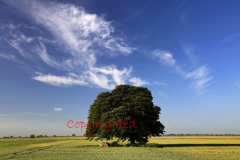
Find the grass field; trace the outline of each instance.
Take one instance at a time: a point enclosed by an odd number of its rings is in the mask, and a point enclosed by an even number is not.
[[[28,138],[8,138],[0,139],[0,159],[82,159],[86,160],[95,159],[200,159],[240,159],[240,136],[183,136],[167,137],[161,136],[163,137],[152,137],[148,143],[157,143],[162,145],[165,147],[161,148],[135,147],[109,147],[107,148],[98,146],[101,141],[94,141],[85,140],[85,137],[50,137]],[[127,144],[127,142],[119,142],[123,145]],[[31,143],[39,143],[37,144],[29,144]],[[118,140],[116,138],[112,141]],[[5,145],[9,143],[11,145]],[[17,145],[21,144],[21,146]]]

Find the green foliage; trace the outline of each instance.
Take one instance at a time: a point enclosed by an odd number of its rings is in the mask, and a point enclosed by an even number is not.
[[[135,141],[145,145],[148,141],[148,137],[154,136],[158,136],[164,132],[164,127],[160,121],[158,121],[160,112],[161,111],[160,107],[154,105],[152,101],[153,98],[150,91],[146,88],[127,85],[118,85],[111,93],[107,92],[102,92],[98,95],[96,100],[94,102],[90,107],[88,119],[88,124],[86,130],[85,136],[91,141],[95,137],[99,137],[95,140],[103,139],[112,140],[114,136],[120,138],[118,139],[124,141],[127,139],[132,143],[130,144],[135,144]],[[135,128],[134,126],[130,128],[128,124],[131,122],[135,122]],[[121,128],[119,122],[128,122],[125,129],[125,123],[122,123]],[[118,122],[118,127],[116,126],[116,122]],[[115,126],[113,129],[113,123],[114,122]],[[96,123],[99,125],[96,128]]]
[[[72,134],[72,136],[75,136],[75,134]]]
[[[30,138],[35,138],[35,136],[36,135],[32,134],[31,133]]]
[[[53,135],[53,137],[56,137],[56,135]]]

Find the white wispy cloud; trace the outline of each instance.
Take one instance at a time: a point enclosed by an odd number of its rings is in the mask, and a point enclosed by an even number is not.
[[[165,86],[167,86],[167,84],[162,82],[154,82],[154,84]]]
[[[19,114],[0,114],[0,116],[17,116],[21,114]]]
[[[60,86],[77,85],[87,85],[87,82],[84,82],[84,80],[78,79],[73,79],[72,77],[60,76],[49,75],[51,74],[47,75],[41,75],[33,77],[31,78],[42,82],[43,82],[56,86]]]
[[[203,88],[207,86],[208,85],[210,84],[205,84],[213,78],[214,77],[207,77],[202,79],[201,78],[198,82],[197,80],[197,85],[194,87],[202,89]]]
[[[112,65],[113,66],[109,66],[101,68],[91,68],[91,70],[85,73],[89,73],[90,75],[90,81],[94,83],[103,88],[112,90],[113,89],[114,89],[116,85],[125,84],[125,78],[126,80],[129,76],[130,78],[130,73],[132,69],[132,67],[129,69],[124,68],[124,70],[118,70],[117,71],[116,66]],[[108,76],[112,77],[109,79],[106,77]],[[115,83],[107,84],[110,82],[114,82]]]
[[[38,28],[30,26],[25,25],[27,24],[22,23],[17,25],[19,26],[17,27],[22,27],[26,29],[37,30]]]
[[[19,52],[23,57],[27,58],[31,58],[27,52],[24,52],[24,51],[20,45],[18,44],[21,43],[17,40],[13,40],[9,41],[9,44]]]
[[[43,114],[35,113],[25,112],[21,112],[28,115],[35,115],[42,116],[46,116],[48,114]]]
[[[94,84],[100,87],[111,90],[115,88],[116,85],[125,84],[125,80],[129,78],[132,67],[129,69],[124,68],[123,70],[118,70],[117,71],[116,66],[112,65],[113,66],[108,66],[100,68],[92,68],[88,70],[86,70],[83,74],[79,75],[75,73],[69,73],[68,76],[60,76],[50,75],[52,74],[45,75],[39,72],[34,72],[39,75],[37,76],[31,77],[34,79],[43,82],[53,85],[58,86],[81,85],[85,85]]]
[[[15,26],[11,24],[11,27],[7,27],[10,30],[5,30],[5,32],[7,31],[8,33],[8,35],[5,33],[3,37],[2,37],[5,41],[6,42],[18,51],[18,53],[25,58],[32,59],[33,59],[33,56],[30,55],[28,51],[26,51],[26,47],[27,49],[30,42],[31,43],[34,39],[33,37],[29,37],[25,35],[20,31],[19,31],[18,27]],[[3,28],[7,28],[5,27],[3,27]]]
[[[181,67],[176,64],[176,60],[174,59],[172,54],[168,52],[161,50],[156,50],[152,52],[152,57],[155,57],[160,58],[160,62],[164,65],[174,68],[178,73],[184,77],[184,79],[194,79],[195,82],[194,82],[189,86],[194,89],[196,93],[200,95],[206,92],[206,90],[202,90],[210,84],[208,82],[214,77],[207,77],[209,74],[210,69],[205,66],[200,66],[199,68],[192,72],[187,72],[182,70]]]
[[[161,91],[157,93],[161,96],[162,96],[166,93],[163,91]]]
[[[129,54],[132,52],[133,48],[129,47],[124,41],[121,37],[115,37],[111,35],[115,30],[111,23],[105,20],[103,16],[99,16],[95,14],[90,14],[86,12],[82,7],[77,7],[73,5],[67,4],[62,4],[53,2],[51,3],[41,3],[37,1],[22,1],[22,9],[28,6],[28,10],[24,10],[29,15],[33,17],[37,22],[41,24],[47,29],[52,32],[56,39],[62,43],[65,47],[69,49],[71,53],[73,62],[73,66],[83,65],[87,65],[91,67],[94,63],[95,59],[95,55],[100,53],[99,47],[103,50],[108,53],[111,51],[111,55],[114,53],[116,56],[118,53]]]
[[[144,80],[140,80],[142,79],[140,78],[132,77],[134,78],[129,79],[129,82],[132,82],[134,86],[139,86],[149,84],[149,82]]]
[[[183,7],[186,8],[182,10],[179,16],[179,18],[184,25],[187,25],[187,20],[189,19],[190,15],[191,11],[192,12],[190,8],[186,7],[188,8]]]
[[[56,86],[85,85],[92,83],[103,88],[112,89],[117,85],[125,83],[126,78],[129,78],[132,67],[130,69],[118,70],[116,67],[108,66],[100,68],[95,67],[97,60],[97,56],[116,56],[119,54],[130,55],[136,48],[129,46],[127,41],[117,34],[114,27],[111,22],[105,20],[104,17],[105,16],[87,13],[82,7],[77,7],[70,4],[64,4],[53,2],[47,2],[23,0],[15,1],[4,1],[19,9],[37,22],[37,24],[42,26],[49,31],[51,38],[39,34],[34,37],[29,37],[19,31],[18,27],[29,27],[26,25],[11,25],[7,27],[11,30],[8,34],[12,36],[12,39],[7,39],[10,45],[19,51],[20,55],[26,58],[30,58],[31,57],[29,53],[34,53],[46,64],[57,69],[64,70],[69,72],[69,76],[60,76],[49,74],[40,74],[37,76],[32,77],[33,79]],[[61,52],[52,54],[48,49],[48,45],[64,47],[64,53]],[[33,58],[37,58],[35,54]],[[32,29],[36,29],[33,26]]]
[[[5,54],[7,53],[0,52],[0,57],[2,57],[11,61],[22,63],[22,62],[19,61],[16,57],[16,56],[9,54]]]
[[[69,76],[75,77],[79,77],[77,74],[73,73],[69,73]]]
[[[113,66],[109,66],[102,68],[91,68],[91,72],[97,73],[98,72],[108,75],[111,75],[113,79],[117,85],[124,84],[125,84],[125,79],[129,77],[133,67],[130,67],[130,69],[123,68],[125,69],[121,71],[122,70],[118,70],[117,71],[116,66],[111,65]]]
[[[186,73],[185,78],[186,79],[191,78],[196,79],[206,77],[209,73],[209,68],[206,67],[206,66],[202,66],[200,67],[194,71],[189,73]]]
[[[194,89],[196,93],[200,95],[206,92],[206,90],[202,90],[209,85],[211,84],[207,83],[214,78],[212,76],[208,77],[209,73],[209,71],[210,69],[205,66],[200,66],[199,68],[192,72],[188,73],[186,73],[184,78],[186,79],[191,78],[191,79],[195,79],[195,82],[190,85],[190,87]]]
[[[28,115],[33,115],[42,116],[46,116],[47,114],[31,113],[29,112],[22,112],[22,114],[0,114],[0,116],[15,116]]]
[[[185,22],[187,17],[188,17],[188,13],[186,11],[182,11],[182,12],[179,17],[181,21],[182,20],[184,22]]]
[[[156,50],[152,52],[153,57],[158,57],[163,64],[170,66],[174,66],[176,61],[173,57],[174,56],[170,53],[162,50]]]
[[[125,84],[126,79],[138,86],[150,83],[140,78],[131,77],[130,74],[133,68],[120,70],[115,67],[109,66],[99,68],[95,66],[97,60],[97,56],[107,55],[114,56],[121,54],[128,55],[132,53],[135,48],[128,45],[128,42],[116,34],[115,28],[110,22],[105,20],[104,16],[87,13],[83,8],[68,4],[64,4],[53,2],[46,2],[23,0],[18,1],[5,1],[8,3],[18,8],[34,19],[37,23],[49,31],[52,38],[47,37],[47,38],[42,35],[38,35],[34,37],[28,37],[17,29],[20,26],[15,26],[11,24],[8,28],[11,30],[8,34],[13,38],[9,39],[6,39],[9,44],[16,49],[17,49],[21,56],[34,60],[37,56],[28,54],[30,53],[34,53],[46,64],[57,69],[68,71],[67,76],[60,76],[49,74],[44,74],[40,73],[32,79],[57,86],[84,85],[94,84],[105,89],[113,89],[116,85]],[[200,81],[201,79],[208,78],[203,74],[201,77],[201,72],[205,72],[204,68],[188,73],[184,72],[176,63],[176,61],[171,53],[163,50],[155,50],[152,54],[153,57],[157,57],[163,65],[172,67],[186,79],[191,78]],[[57,45],[63,47],[65,52],[51,53],[48,49],[49,45],[55,46]],[[188,46],[184,48],[187,55],[189,55],[194,61],[193,48]],[[8,55],[8,59],[14,60],[15,58]],[[6,55],[0,55],[0,56],[6,58]],[[165,85],[164,82],[158,85]]]
[[[203,89],[209,85],[211,84],[207,83],[214,78],[212,77],[207,77],[202,79],[201,79],[191,84],[190,87],[194,89],[197,94],[200,95],[208,91],[204,90]]]
[[[61,108],[54,108],[54,111],[60,111],[64,109]]]
[[[49,65],[56,68],[60,68],[59,69],[63,68],[63,67],[60,63],[56,62],[54,58],[47,54],[46,48],[44,44],[40,42],[40,45],[36,47],[35,51],[44,62]]]
[[[240,38],[240,34],[238,33],[239,34],[234,34],[226,38],[221,42],[225,43],[229,43]]]
[[[195,47],[189,44],[183,44],[182,42],[181,46],[184,53],[189,57],[193,64],[195,64],[196,63],[198,58],[193,52]]]
[[[20,36],[22,40],[28,43],[32,42],[34,38],[25,36],[26,35],[22,34]]]
[[[115,85],[113,84],[108,85],[110,84],[108,84],[109,82],[108,78],[104,75],[99,75],[98,73],[98,75],[91,72],[90,73],[90,80],[99,86],[103,88],[111,90],[115,88]]]
[[[240,81],[238,81],[233,84],[240,88]]]
[[[164,91],[158,91],[158,94],[166,99],[168,99],[168,98],[165,93]]]

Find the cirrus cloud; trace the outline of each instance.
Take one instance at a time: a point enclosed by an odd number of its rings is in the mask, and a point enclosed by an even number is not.
[[[69,75],[59,76],[51,74],[41,74],[37,76],[33,76],[32,79],[56,86],[85,85],[92,83],[100,87],[107,89],[112,89],[115,85],[124,84],[126,78],[129,78],[132,67],[129,69],[119,70],[114,66],[107,66],[100,68],[96,67],[97,57],[104,55],[113,57],[122,54],[126,56],[130,54],[137,49],[129,46],[127,41],[118,35],[114,27],[110,21],[105,20],[104,16],[88,13],[82,7],[78,7],[70,4],[64,4],[53,2],[47,2],[23,0],[15,1],[4,1],[26,14],[30,18],[34,20],[39,27],[44,27],[49,35],[48,37],[43,34],[35,35],[35,37],[28,37],[18,28],[22,27],[26,28],[26,25],[16,25],[12,24],[6,28],[8,28],[9,36],[5,36],[7,42],[19,52],[21,56],[28,58],[36,62],[42,62],[53,68],[69,72]],[[57,53],[50,52],[49,48],[58,46],[56,48],[62,47],[66,53],[61,52]],[[17,58],[8,56],[8,59],[14,60]],[[42,68],[42,66],[37,66],[37,68]]]
[[[174,66],[176,61],[173,57],[174,56],[170,53],[162,50],[156,50],[152,52],[153,57],[158,57],[163,64],[170,66]]]
[[[70,78],[72,77],[60,76],[48,75],[42,75],[41,73],[41,75],[33,77],[31,78],[42,82],[43,82],[56,86],[60,86],[77,85],[85,85],[88,83],[83,81],[85,80],[76,79]]]
[[[159,58],[161,63],[166,66],[171,67],[177,71],[178,73],[184,77],[184,79],[194,79],[194,81],[193,83],[189,85],[189,87],[194,89],[197,94],[200,95],[206,92],[206,91],[203,89],[209,85],[209,83],[208,82],[213,79],[213,76],[209,77],[208,78],[210,68],[208,68],[204,65],[199,67],[195,70],[191,72],[187,72],[183,70],[182,70],[180,66],[176,64],[176,60],[174,59],[172,54],[166,51],[160,50],[154,50],[151,54],[155,59],[155,57]]]
[[[54,111],[60,111],[64,109],[61,108],[54,108]]]
[[[139,86],[148,84],[150,83],[144,80],[141,80],[141,78],[132,77],[134,78],[129,79],[129,82],[132,82],[134,86]]]

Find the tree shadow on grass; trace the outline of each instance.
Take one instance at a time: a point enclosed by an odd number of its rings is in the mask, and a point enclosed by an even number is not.
[[[240,146],[240,144],[165,144],[160,146],[167,147],[191,147],[206,146]]]
[[[77,146],[76,148],[80,148],[91,147],[99,147],[99,145],[79,145],[81,146]]]
[[[217,147],[226,146],[240,146],[240,144],[163,144],[165,145],[159,144],[156,144],[152,145],[144,145],[146,146],[142,145],[125,145],[109,146],[110,147],[145,147],[156,148],[171,147],[197,147],[212,146],[219,146]],[[82,145],[80,146],[75,147],[77,148],[92,147],[99,147],[99,145]]]

